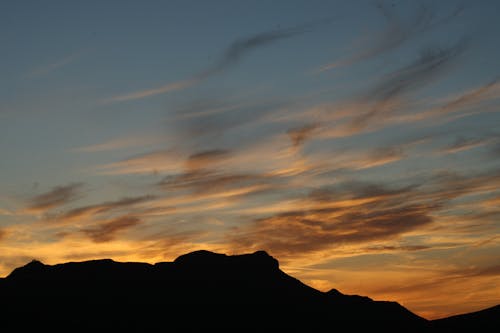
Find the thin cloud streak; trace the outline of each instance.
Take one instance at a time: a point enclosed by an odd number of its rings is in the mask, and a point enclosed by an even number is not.
[[[113,97],[105,100],[104,103],[113,102],[120,102],[141,99],[174,91],[186,89],[199,83],[236,65],[253,50],[275,43],[281,40],[297,36],[306,32],[317,25],[327,23],[330,19],[313,22],[285,29],[277,29],[260,33],[244,38],[238,39],[230,44],[222,54],[219,60],[212,66],[187,79],[175,82],[159,87],[130,93]]]
[[[32,198],[28,201],[28,211],[41,212],[57,207],[62,206],[76,199],[80,196],[80,191],[83,186],[83,183],[75,183],[64,186],[57,186],[53,188],[49,191],[36,196]]]
[[[121,209],[121,210],[130,208],[130,207],[145,203],[152,201],[156,199],[156,197],[152,195],[143,195],[145,196],[133,197],[125,197],[115,201],[109,201],[97,204],[74,208],[69,210],[62,214],[58,215],[52,219],[58,222],[67,223],[76,220],[80,220],[86,217],[100,214],[115,210]]]
[[[362,50],[351,56],[323,66],[320,68],[320,72],[327,71],[335,68],[352,65],[359,62],[364,61],[394,50],[401,46],[408,41],[427,31],[446,23],[461,14],[463,7],[457,7],[448,15],[438,20],[430,8],[419,2],[418,7],[413,11],[414,15],[409,18],[396,14],[397,9],[392,8],[383,1],[378,1],[377,8],[386,20],[387,26],[384,30],[376,35],[363,38],[362,45],[357,45],[355,49]]]
[[[429,83],[438,75],[444,72],[462,54],[466,47],[466,42],[463,40],[453,46],[448,48],[430,49],[426,51],[414,62],[386,76],[372,91],[368,96],[368,100],[374,101],[373,107],[367,112],[357,117],[352,121],[351,125],[355,128],[365,127],[371,119],[392,111],[394,103],[405,94],[422,86]]]
[[[117,234],[135,226],[141,223],[141,220],[136,217],[130,216],[123,216],[110,221],[105,222],[89,228],[82,229],[82,232],[86,235],[93,241],[97,243],[108,242],[114,239],[117,235]]]
[[[68,65],[69,64],[73,62],[81,56],[83,52],[79,51],[81,52],[76,52],[71,54],[56,61],[47,65],[42,66],[37,68],[33,70],[29,73],[28,72],[27,77],[32,78],[41,77],[50,74],[50,73]]]
[[[185,89],[198,83],[203,79],[198,77],[193,78],[189,79],[171,83],[160,87],[144,90],[134,92],[122,95],[112,97],[103,101],[105,103],[121,102],[125,101],[141,99],[170,92]]]

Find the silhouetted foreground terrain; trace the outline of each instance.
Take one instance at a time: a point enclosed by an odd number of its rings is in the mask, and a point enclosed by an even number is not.
[[[0,279],[1,311],[1,328],[6,328],[10,331],[25,331],[29,329],[56,331],[130,331],[145,332],[149,331],[172,332],[215,329],[219,331],[239,332],[251,329],[259,332],[276,331],[333,332],[365,328],[371,331],[400,332],[485,331],[488,324],[498,327],[500,310],[499,306],[476,313],[430,322],[414,314],[395,302],[374,301],[367,297],[345,295],[335,290],[324,293],[310,287],[281,271],[276,260],[263,251],[243,255],[231,256],[204,251],[198,251],[178,257],[174,262],[158,263],[154,265],[143,263],[119,263],[108,259],[48,266],[36,261],[16,269],[6,279]]]

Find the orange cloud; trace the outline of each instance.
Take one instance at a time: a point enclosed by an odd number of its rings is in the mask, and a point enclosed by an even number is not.
[[[102,222],[92,227],[82,229],[82,232],[95,242],[97,243],[102,242],[108,242],[115,238],[117,233],[125,230],[135,226],[142,222],[137,217],[129,216],[124,216],[108,221]]]

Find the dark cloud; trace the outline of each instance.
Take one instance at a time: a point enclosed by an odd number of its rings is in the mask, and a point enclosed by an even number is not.
[[[468,138],[461,136],[456,138],[454,142],[440,150],[441,153],[445,153],[449,154],[469,150],[481,146],[485,145],[492,142],[494,138],[489,137],[479,138]]]
[[[491,266],[481,269],[476,273],[474,274],[477,276],[500,276],[500,265],[494,265],[496,266]]]
[[[309,31],[316,26],[327,23],[332,19],[326,19],[299,25],[294,27],[283,29],[277,29],[270,31],[263,32],[236,40],[230,44],[222,54],[219,60],[211,67],[197,75],[195,78],[204,79],[212,75],[217,74],[237,64],[250,52],[257,49],[284,39],[291,38]]]
[[[105,222],[89,228],[84,229],[81,231],[93,241],[97,243],[106,242],[113,240],[116,237],[117,233],[135,226],[141,223],[140,219],[136,217],[127,216],[123,216],[110,221]]]
[[[55,207],[64,205],[71,201],[76,199],[80,195],[79,191],[83,185],[82,183],[74,183],[66,186],[57,186],[53,188],[49,191],[41,194],[34,197],[29,200],[28,209],[38,211],[43,211],[48,210]]]
[[[391,186],[358,182],[346,182],[312,190],[296,203],[297,208],[289,211],[255,219],[253,223],[245,227],[235,228],[234,233],[228,236],[234,246],[239,247],[268,250],[277,255],[289,255],[339,247],[345,244],[359,244],[367,242],[396,239],[404,233],[432,226],[433,230],[444,228],[460,234],[462,225],[452,225],[434,222],[434,217],[441,212],[447,213],[453,199],[473,193],[497,191],[500,181],[500,174],[495,169],[485,173],[466,176],[449,172],[435,174],[426,178],[419,176],[420,183],[400,186],[396,185]],[[465,214],[461,217],[469,221],[466,232],[471,235],[471,227],[477,219],[479,224],[474,232],[483,233],[494,230],[494,225],[484,223],[487,218],[484,214],[488,213],[491,220],[498,218],[498,211],[485,212],[479,217]],[[401,247],[400,250],[413,251],[425,249],[416,245],[416,247]]]
[[[175,82],[162,86],[145,90],[132,92],[127,94],[113,97],[104,102],[117,102],[144,98],[156,95],[188,88],[197,84],[236,65],[250,52],[261,47],[272,44],[280,40],[293,37],[309,31],[316,26],[330,22],[331,18],[308,23],[285,29],[276,29],[271,31],[263,32],[236,40],[229,45],[215,63],[204,70],[186,79]]]
[[[227,158],[230,154],[229,150],[219,149],[212,150],[207,150],[196,153],[189,156],[186,162],[186,165],[189,170],[203,169],[212,164],[220,161]]]
[[[396,198],[400,196],[408,196],[413,194],[418,187],[419,186],[414,184],[403,186],[390,186],[378,184],[356,181],[347,181],[334,186],[327,186],[311,190],[307,196],[314,201],[321,202],[332,202],[336,200],[355,199],[367,199],[369,198],[384,199]]]
[[[349,57],[332,64],[325,67],[327,69],[339,66],[349,65],[378,56],[396,49],[409,40],[425,32],[433,29],[448,22],[459,15],[463,10],[463,6],[458,6],[450,12],[440,16],[435,9],[420,2],[416,4],[416,7],[412,7],[408,15],[402,15],[401,11],[398,6],[390,5],[385,1],[378,1],[376,8],[377,8],[386,20],[386,28],[377,34],[373,35],[367,40],[363,40],[363,44],[358,48],[359,52]]]
[[[350,61],[354,62],[366,59],[387,52],[396,48],[412,37],[430,27],[434,20],[433,14],[429,7],[419,4],[418,8],[412,12],[412,16],[404,18],[395,11],[393,7],[389,6],[381,0],[376,6],[385,18],[387,23],[387,27],[378,37],[374,39],[371,46],[365,49]]]
[[[85,206],[72,209],[59,216],[58,215],[58,219],[64,221],[70,219],[78,218],[84,216],[88,214],[93,214],[91,215],[107,212],[115,209],[128,207],[156,199],[156,196],[150,195],[143,195],[145,196],[131,197],[125,197],[115,201],[110,201],[98,204]]]
[[[422,205],[408,205],[397,208],[373,210],[363,209],[354,212],[349,209],[343,210],[339,208],[291,212],[257,220],[248,230],[237,230],[237,235],[231,237],[235,245],[247,248],[264,249],[278,255],[284,255],[296,253],[306,253],[324,249],[338,247],[347,243],[362,243],[367,241],[389,239],[410,231],[430,224],[433,219],[429,216],[430,208]]]
[[[235,174],[219,172],[208,170],[198,170],[175,175],[171,175],[166,177],[157,184],[166,190],[189,190],[196,193],[210,193],[221,192],[233,188],[242,188],[254,184],[263,183],[264,178],[258,175],[248,174]]]
[[[298,147],[304,143],[307,139],[311,137],[314,131],[314,130],[318,128],[318,124],[305,124],[305,125],[298,127],[292,128],[287,131],[288,136],[289,136],[293,146]]]
[[[446,48],[429,48],[423,52],[417,60],[411,64],[400,69],[388,75],[368,94],[367,99],[373,103],[372,107],[366,112],[354,119],[352,123],[352,127],[357,128],[363,128],[370,121],[374,118],[385,115],[393,111],[394,105],[403,95],[424,85],[430,82],[437,76],[443,73],[452,66],[466,48],[467,44],[464,39],[454,45]]]
[[[433,248],[431,246],[421,245],[405,245],[395,246],[385,245],[383,246],[376,246],[364,248],[363,251],[370,252],[376,252],[397,251],[417,251],[429,249]]]

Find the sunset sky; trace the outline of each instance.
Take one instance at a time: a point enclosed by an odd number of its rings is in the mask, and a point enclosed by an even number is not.
[[[264,250],[279,260],[282,270],[319,290],[337,289],[343,293],[366,295],[377,300],[394,300],[427,319],[482,309],[500,303],[500,1],[178,1],[11,1],[0,4],[0,277],[35,258],[47,264],[102,258],[150,262],[169,261],[186,252],[203,249],[232,254]]]

